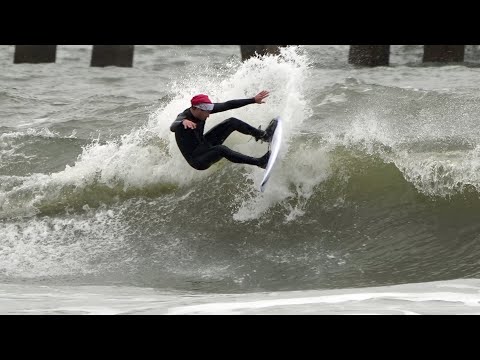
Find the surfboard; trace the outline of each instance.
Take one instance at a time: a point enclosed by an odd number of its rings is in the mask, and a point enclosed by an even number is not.
[[[278,155],[281,147],[282,140],[283,126],[281,117],[276,117],[277,125],[270,144],[270,148],[271,154],[269,160],[265,169],[265,171],[260,187],[260,192],[264,192],[267,183],[271,175],[274,166],[277,160]]]

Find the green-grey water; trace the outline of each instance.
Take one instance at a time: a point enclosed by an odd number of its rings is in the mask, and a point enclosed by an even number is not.
[[[90,46],[60,46],[56,64],[12,64],[13,45],[0,47],[0,237],[0,283],[36,286],[120,286],[207,294],[321,290],[372,287],[480,277],[480,196],[479,68],[476,47],[467,47],[467,63],[444,66],[421,65],[421,46],[393,46],[391,67],[355,68],[347,64],[348,46],[295,46],[284,49],[280,56],[268,56],[241,62],[239,46],[136,46],[134,68],[89,68]],[[179,153],[169,126],[179,112],[188,107],[192,94],[207,93],[216,102],[253,96],[264,88],[272,93],[265,103],[210,116],[206,129],[232,115],[262,128],[276,115],[284,119],[284,146],[265,193],[258,192],[263,169],[221,161],[205,172],[191,169]],[[263,154],[266,146],[240,134],[233,134],[225,143],[236,150],[256,156]]]

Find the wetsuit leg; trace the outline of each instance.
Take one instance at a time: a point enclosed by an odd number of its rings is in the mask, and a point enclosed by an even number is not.
[[[260,166],[261,160],[258,158],[251,157],[232,150],[224,145],[217,145],[211,147],[207,150],[197,155],[194,154],[193,159],[192,157],[191,165],[198,170],[204,170],[206,169],[223,158],[235,163],[240,163]]]
[[[208,131],[205,135],[206,140],[213,146],[217,145],[221,145],[232,132],[236,130],[243,134],[254,136],[255,138],[259,138],[264,135],[264,131],[254,127],[239,119],[231,117],[225,120]]]

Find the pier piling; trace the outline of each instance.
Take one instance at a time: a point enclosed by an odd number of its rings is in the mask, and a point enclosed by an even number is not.
[[[465,45],[424,45],[423,62],[438,62],[442,63],[455,62],[463,62],[465,53]]]
[[[348,63],[353,65],[370,67],[381,66],[389,66],[390,45],[351,45],[349,51]]]
[[[279,52],[279,48],[287,45],[240,45],[241,51],[241,55],[242,61],[244,61],[253,56],[255,56],[256,53],[260,55],[273,54],[278,54]]]
[[[113,66],[122,67],[132,67],[133,65],[134,45],[93,45],[91,60],[90,66],[97,67]]]
[[[23,63],[54,63],[56,60],[56,51],[57,45],[15,45],[14,60],[14,64]]]

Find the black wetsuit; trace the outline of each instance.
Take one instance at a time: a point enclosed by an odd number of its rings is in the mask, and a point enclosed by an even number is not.
[[[223,158],[235,163],[241,163],[261,166],[261,159],[247,156],[232,150],[222,144],[231,133],[236,130],[244,134],[253,136],[257,139],[264,135],[264,131],[249,125],[241,120],[232,117],[215,126],[204,135],[205,122],[194,117],[189,108],[177,116],[176,120],[170,125],[170,130],[175,133],[176,141],[181,152],[189,164],[194,168],[198,170],[205,170],[218,161]],[[222,103],[215,103],[211,114],[225,111],[241,107],[255,103],[255,98],[246,99],[232,100]],[[197,124],[195,129],[185,128],[182,123],[185,118]]]

